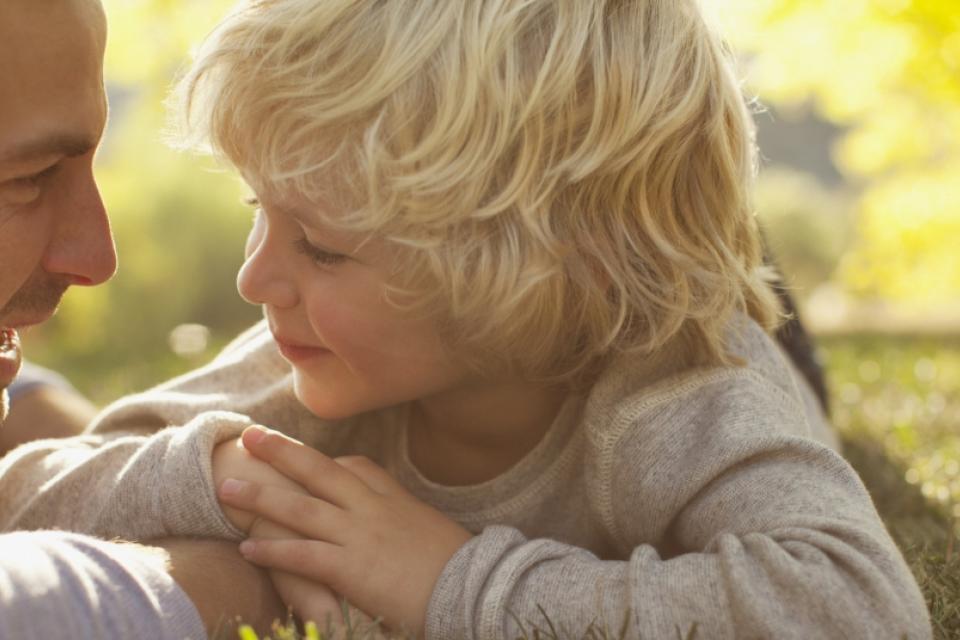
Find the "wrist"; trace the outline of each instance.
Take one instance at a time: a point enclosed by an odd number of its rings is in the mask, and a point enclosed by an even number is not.
[[[286,615],[286,608],[277,593],[267,572],[250,564],[240,556],[234,543],[214,540],[182,539],[170,538],[151,543],[167,552],[169,559],[169,574],[192,601],[209,635],[220,633],[237,619],[261,632],[269,631],[274,620],[283,620]]]

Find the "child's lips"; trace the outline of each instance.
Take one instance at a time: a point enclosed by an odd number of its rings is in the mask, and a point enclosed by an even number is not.
[[[6,388],[13,380],[19,371],[22,356],[21,353],[19,336],[16,330],[8,328],[0,328],[0,389]]]
[[[327,349],[308,345],[298,344],[284,339],[275,335],[274,338],[281,354],[289,361],[293,363],[307,361],[331,352]]]

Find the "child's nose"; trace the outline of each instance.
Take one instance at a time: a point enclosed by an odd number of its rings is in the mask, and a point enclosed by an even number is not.
[[[254,238],[253,232],[247,246],[247,257],[237,275],[237,288],[240,295],[251,304],[272,306],[279,308],[291,308],[299,304],[299,296],[295,281],[286,275],[282,267],[282,261],[271,255],[271,250],[266,233],[261,233],[259,238]]]

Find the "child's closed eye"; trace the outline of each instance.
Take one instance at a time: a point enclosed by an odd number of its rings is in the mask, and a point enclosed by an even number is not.
[[[297,250],[308,257],[317,264],[323,266],[335,266],[342,263],[349,258],[342,254],[332,253],[313,245],[303,236],[295,242]]]

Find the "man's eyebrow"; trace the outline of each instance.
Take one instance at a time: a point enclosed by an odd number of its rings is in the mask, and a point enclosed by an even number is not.
[[[62,155],[66,157],[76,157],[84,155],[95,148],[96,144],[89,136],[69,134],[54,134],[16,145],[2,156],[0,160],[7,163],[20,162],[26,162],[55,155]]]

